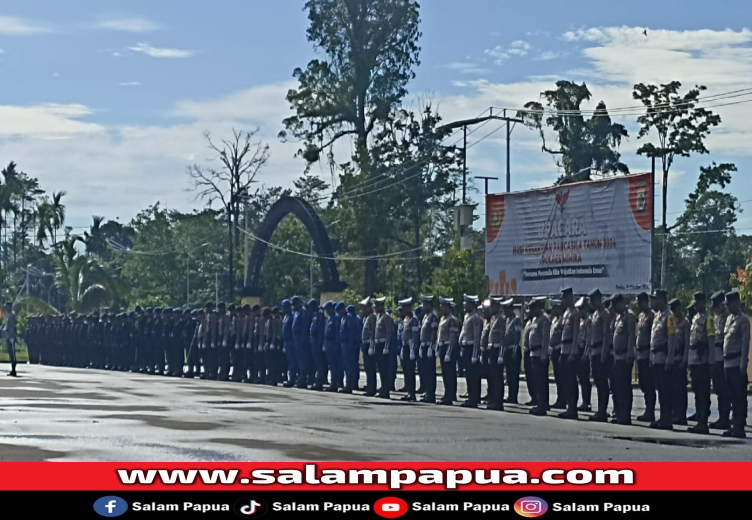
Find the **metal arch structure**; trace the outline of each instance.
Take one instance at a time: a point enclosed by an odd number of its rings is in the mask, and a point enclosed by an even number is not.
[[[273,204],[255,232],[257,239],[253,247],[248,265],[247,279],[249,285],[244,288],[242,296],[253,297],[260,297],[263,293],[263,289],[260,285],[261,270],[267,249],[272,236],[281,221],[289,215],[294,215],[302,222],[312,239],[323,279],[321,290],[326,293],[335,293],[343,291],[348,285],[340,280],[338,270],[326,228],[312,206],[300,197],[292,197],[288,196],[281,198]]]

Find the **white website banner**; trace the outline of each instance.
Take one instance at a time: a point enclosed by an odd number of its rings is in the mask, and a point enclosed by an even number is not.
[[[546,189],[486,196],[487,235],[486,246],[486,270],[491,294],[505,296],[517,295],[524,296],[556,295],[564,288],[571,287],[576,294],[584,295],[597,288],[605,294],[620,292],[630,294],[651,291],[651,238],[653,226],[653,188],[650,173],[565,185]]]

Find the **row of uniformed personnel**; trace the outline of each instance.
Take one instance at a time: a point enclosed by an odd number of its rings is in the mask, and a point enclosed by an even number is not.
[[[675,424],[687,425],[687,421],[697,421],[689,432],[707,434],[710,428],[725,430],[724,436],[743,438],[747,412],[747,369],[750,339],[749,320],[742,311],[738,292],[719,292],[711,296],[712,308],[707,309],[705,293],[696,293],[688,315],[677,298],[668,302],[666,291],[658,290],[650,296],[644,293],[636,296],[640,314],[637,319],[629,310],[626,297],[617,293],[606,299],[597,289],[575,303],[570,289],[562,292],[562,302],[553,302],[550,319],[542,310],[544,299],[533,299],[524,334],[526,353],[530,356],[535,406],[530,413],[545,416],[548,400],[548,374],[549,358],[553,363],[557,392],[556,407],[567,407],[561,418],[577,418],[577,411],[590,410],[590,371],[597,393],[597,411],[589,420],[604,422],[608,420],[609,398],[613,396],[615,423],[630,424],[633,394],[631,386],[632,372],[636,359],[640,387],[645,396],[646,410],[637,420],[648,422],[653,428],[671,430]],[[709,425],[711,381],[719,402],[719,420]],[[688,370],[695,397],[696,414],[687,418],[688,396]],[[583,404],[578,408],[578,382],[582,390]],[[660,417],[656,420],[656,395],[660,406]]]

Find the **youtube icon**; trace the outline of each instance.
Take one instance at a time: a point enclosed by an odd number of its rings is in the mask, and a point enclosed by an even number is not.
[[[375,502],[374,507],[374,512],[381,517],[391,519],[402,517],[404,515],[408,512],[408,503],[402,499],[395,497],[385,497]]]

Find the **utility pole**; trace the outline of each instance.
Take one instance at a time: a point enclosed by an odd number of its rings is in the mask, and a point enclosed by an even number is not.
[[[498,177],[475,176],[476,179],[480,179],[485,181],[485,195],[489,195],[489,180],[499,180]]]
[[[467,167],[467,124],[463,128],[464,141],[463,142],[463,176],[462,199],[462,205],[466,204],[466,189]]]
[[[215,272],[215,306],[218,306],[219,302],[219,274]]]
[[[244,287],[248,285],[248,277],[249,255],[249,231],[248,227],[249,217],[249,205],[247,199],[244,202],[244,228],[245,232],[244,243]]]

